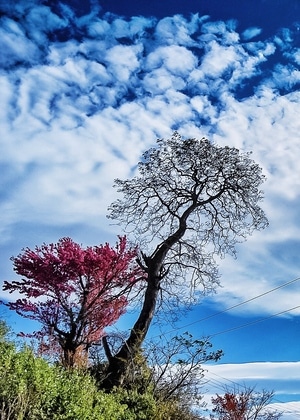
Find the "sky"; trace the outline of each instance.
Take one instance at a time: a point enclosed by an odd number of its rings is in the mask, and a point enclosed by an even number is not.
[[[276,409],[285,410],[284,420],[300,418],[300,275],[298,254],[300,249],[300,165],[299,115],[300,95],[300,0],[164,0],[47,1],[32,0],[8,2],[0,0],[0,96],[0,282],[15,279],[10,258],[23,248],[53,242],[66,235],[85,246],[108,242],[114,243],[121,230],[106,218],[108,205],[118,197],[113,185],[114,178],[126,179],[131,177],[143,152],[154,145],[157,138],[169,138],[176,129],[184,138],[205,136],[217,144],[236,147],[243,151],[252,151],[252,158],[262,167],[267,179],[263,186],[265,198],[262,204],[270,223],[268,228],[253,235],[237,247],[237,258],[227,257],[219,262],[221,285],[214,295],[205,298],[174,325],[164,325],[165,335],[189,331],[196,337],[209,336],[215,349],[223,349],[225,355],[218,364],[206,367],[211,378],[205,397],[221,391],[222,384],[274,389]],[[3,315],[16,331],[33,328],[21,319],[1,309]],[[135,314],[130,314],[118,323],[118,328],[129,329]],[[7,300],[8,296],[1,290],[0,297]],[[154,327],[150,334],[158,334]]]

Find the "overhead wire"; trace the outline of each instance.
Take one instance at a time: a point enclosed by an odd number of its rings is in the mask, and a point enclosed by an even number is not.
[[[279,406],[279,411],[281,411],[280,407],[283,406],[282,409],[284,412],[285,413],[289,413],[297,416],[297,418],[300,418],[300,407],[299,407],[294,403],[297,401],[291,402],[285,402],[281,401],[276,398],[273,398],[273,403],[277,405],[275,406]],[[286,403],[287,404],[289,405],[289,408],[284,407]]]
[[[216,312],[212,314],[181,326],[160,334],[157,336],[152,337],[152,339],[158,337],[164,336],[178,330],[183,329],[188,327],[228,312],[234,309],[267,295],[280,289],[288,286],[300,280],[300,276],[267,291],[241,302],[231,306],[221,311]],[[230,332],[254,325],[256,324],[286,313],[300,308],[300,305],[296,306],[256,320],[212,334],[207,339],[213,338],[213,337]],[[279,406],[283,405],[282,409],[284,413],[291,414],[300,418],[299,408],[289,403],[289,408],[284,407],[285,403],[277,399],[273,398],[272,401],[277,401]],[[214,387],[224,391],[224,384],[220,381],[214,380],[210,378],[208,382],[212,382]],[[246,385],[242,385],[238,383],[210,372],[210,373],[234,384],[240,387],[246,387]],[[293,412],[293,407],[295,408]]]
[[[166,332],[159,335],[160,336],[164,336],[178,330],[183,329],[195,324],[205,321],[214,317],[230,311],[236,308],[246,304],[269,294],[282,288],[290,285],[300,280],[300,276],[296,278],[267,291],[237,304],[231,306],[223,310],[197,320]],[[214,338],[212,337],[230,332],[254,325],[256,324],[300,308],[300,305],[296,306],[256,320],[212,334],[207,339]],[[289,403],[289,407],[295,407],[295,411],[283,407],[284,412],[292,414],[298,418],[300,418],[299,408]],[[224,390],[224,385],[221,381],[213,380],[211,381],[216,383],[213,385],[219,389]],[[241,387],[242,385],[228,379],[221,377],[219,377]],[[285,403],[277,399],[273,398],[273,401],[277,401],[281,405]],[[243,387],[247,387],[244,384]],[[215,374],[214,374],[216,376],[220,376]]]
[[[272,402],[278,403],[279,406],[283,405],[282,410],[286,413],[292,414],[297,416],[297,418],[300,418],[300,408],[295,405],[291,402],[287,403],[289,404],[289,408],[283,407],[286,403],[282,401],[281,401],[273,396],[271,403]],[[220,378],[233,384],[233,385],[232,389],[233,388],[233,392],[236,392],[236,390],[233,387],[237,385],[238,388],[245,388],[245,390],[248,388],[246,384],[241,384],[237,382],[224,377],[213,372],[209,372],[210,375],[213,375]],[[214,387],[222,390],[223,391],[230,387],[226,385],[224,387],[224,383],[215,379],[213,379],[209,378],[209,382],[212,382]]]
[[[300,280],[300,276],[296,278],[267,291],[253,297],[244,301],[240,302],[225,309],[214,313],[205,317],[198,319],[194,321],[172,329],[172,330],[167,331],[151,338],[156,338],[162,335],[166,335],[171,333],[191,326],[207,320],[217,316],[228,312],[232,310],[269,294],[282,288],[290,285]],[[300,306],[296,306],[296,307],[277,313],[265,318],[259,319],[261,320],[254,321],[248,324],[244,324],[243,326],[237,327],[221,332],[214,334],[210,337],[221,334],[228,331],[228,332],[232,330],[246,327],[248,325],[254,324],[273,317],[280,315],[285,313],[299,308]]]
[[[209,336],[209,338],[216,337],[214,336],[220,335],[225,333],[230,332],[247,327],[267,320],[275,317],[292,311],[300,308],[300,305],[299,305],[292,308],[287,309],[283,311],[273,314],[263,318],[253,321],[234,327],[215,333]]]

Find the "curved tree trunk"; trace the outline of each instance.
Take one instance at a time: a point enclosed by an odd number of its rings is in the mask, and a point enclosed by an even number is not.
[[[106,371],[106,376],[101,386],[108,391],[114,387],[122,385],[128,368],[130,368],[130,363],[140,349],[148,331],[154,315],[157,303],[161,282],[165,275],[163,264],[170,248],[182,238],[186,230],[187,226],[186,222],[188,217],[194,209],[195,205],[191,205],[184,213],[180,219],[178,229],[157,247],[156,251],[149,257],[143,255],[145,267],[143,267],[148,274],[147,279],[147,286],[144,297],[143,305],[139,316],[132,329],[128,338],[124,343],[116,355],[111,354],[108,344],[104,337],[103,343],[105,352],[108,359],[108,367]]]
[[[105,338],[103,342],[109,364],[106,373],[106,377],[102,384],[103,388],[110,391],[115,386],[119,386],[123,383],[127,370],[130,366],[136,354],[139,350],[145,338],[154,315],[160,287],[160,277],[150,279],[152,278],[148,277],[148,284],[145,293],[143,305],[139,316],[132,329],[128,338],[124,343],[118,353],[114,355],[111,354]]]
[[[258,230],[267,226],[267,220],[262,209],[257,204],[263,198],[259,186],[264,180],[260,167],[251,160],[248,153],[241,153],[235,148],[215,146],[206,139],[188,139],[184,141],[176,131],[171,138],[166,140],[162,139],[157,140],[157,147],[151,148],[143,154],[143,159],[139,164],[139,175],[130,180],[117,179],[115,184],[124,195],[124,199],[115,201],[110,207],[110,218],[116,219],[131,228],[137,227],[137,234],[144,235],[148,232],[156,237],[156,232],[169,232],[150,256],[143,256],[144,260],[142,266],[147,274],[148,282],[141,311],[128,337],[117,354],[112,355],[105,338],[104,345],[108,359],[107,377],[104,384],[107,388],[121,384],[130,361],[140,349],[152,321],[157,304],[159,290],[163,279],[167,273],[166,256],[175,245],[180,244],[174,253],[175,263],[185,269],[194,268],[200,282],[202,275],[207,275],[209,280],[214,280],[215,270],[214,254],[222,256],[226,253],[234,252],[234,246],[239,237],[243,238],[254,229]],[[187,221],[192,215],[192,222],[190,226],[191,236],[181,241],[187,229]],[[212,248],[202,259],[203,245],[212,244]],[[183,265],[179,262],[182,255]],[[204,271],[200,265],[203,261]]]

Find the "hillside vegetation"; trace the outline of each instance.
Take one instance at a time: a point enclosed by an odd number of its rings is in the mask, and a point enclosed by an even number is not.
[[[56,364],[52,365],[42,358],[35,356],[34,352],[28,347],[18,349],[16,344],[7,338],[8,329],[3,321],[0,325],[0,416],[1,420],[125,420],[165,420],[194,419],[198,418],[175,401],[163,401],[151,391],[151,385],[144,391],[138,390],[138,384],[127,389],[123,388],[116,389],[109,394],[98,388],[95,380],[88,370],[77,368],[68,369]]]

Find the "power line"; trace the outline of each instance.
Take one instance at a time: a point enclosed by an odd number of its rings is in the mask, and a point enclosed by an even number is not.
[[[275,317],[294,310],[300,308],[300,305],[294,307],[271,315],[245,324],[225,330],[219,332],[211,335],[210,334],[209,338],[229,332],[244,328],[251,325],[255,325],[256,324]]]
[[[162,335],[166,335],[176,331],[180,330],[207,320],[222,314],[253,301],[269,294],[282,288],[290,285],[300,280],[300,277],[298,277],[278,286],[265,292],[246,300],[239,303],[231,306],[221,311],[212,314],[202,318],[196,320],[192,322],[179,327],[178,327],[153,337],[151,338],[157,338],[161,336]],[[280,315],[280,314],[288,312],[289,310],[284,311],[270,316],[272,317]],[[297,307],[290,309],[292,310],[297,308],[299,307]],[[268,317],[264,319],[268,319],[270,317]],[[216,335],[223,333],[221,332]],[[262,322],[260,321],[255,321],[258,322]]]
[[[282,288],[290,285],[300,280],[300,276],[294,279],[258,295],[237,304],[231,306],[221,311],[219,311],[213,314],[184,325],[175,329],[173,329],[165,333],[160,334],[159,336],[165,336],[168,334],[201,322],[230,311],[231,310],[246,304],[269,294]],[[287,309],[257,320],[218,332],[209,336],[207,339],[223,334],[244,328],[267,320],[275,317],[295,310],[300,308],[300,305]],[[292,414],[298,418],[300,417],[299,409],[295,407],[295,411],[293,411],[284,407],[284,412]],[[215,382],[214,386],[220,389],[224,389],[222,382],[214,380],[211,382]],[[220,377],[223,379],[237,385],[241,388],[241,385],[235,382],[225,378]],[[277,401],[279,404],[286,404],[278,399],[273,398],[273,401]],[[293,409],[293,405],[289,402],[289,407]],[[213,375],[220,376],[215,374]],[[245,387],[245,385],[242,386]]]
[[[300,418],[300,408],[295,405],[295,402],[297,401],[291,402],[285,402],[281,401],[276,398],[273,398],[274,404],[278,405],[280,407],[282,404],[285,413],[290,413],[295,415]],[[286,404],[289,404],[290,409],[288,409],[284,408],[285,403]]]
[[[300,415],[299,408],[291,402],[287,403],[289,404],[290,410],[285,407],[283,407],[285,413],[289,413],[295,415],[300,419]],[[213,375],[220,378],[233,384],[232,388],[234,392],[235,391],[234,387],[235,385],[239,388],[243,388],[247,389],[247,385],[245,384],[241,385],[241,384],[219,375],[213,372],[209,372],[210,375]],[[213,383],[213,386],[224,391],[224,389],[229,388],[226,384],[224,387],[224,383],[215,379],[210,378],[209,381]],[[282,401],[278,400],[278,399],[273,397],[271,401],[277,402],[279,406],[282,405],[287,404]]]
[[[300,305],[299,305],[292,308],[287,309],[260,319],[253,321],[234,327],[212,334],[206,337],[206,341],[207,341],[216,336],[230,332],[254,325],[267,320],[275,317],[292,311],[300,308]],[[184,326],[177,329],[173,329],[173,330],[166,333],[162,333],[158,336],[152,337],[153,338],[157,337],[166,336],[168,333],[176,331],[182,328],[184,328],[189,325]]]

